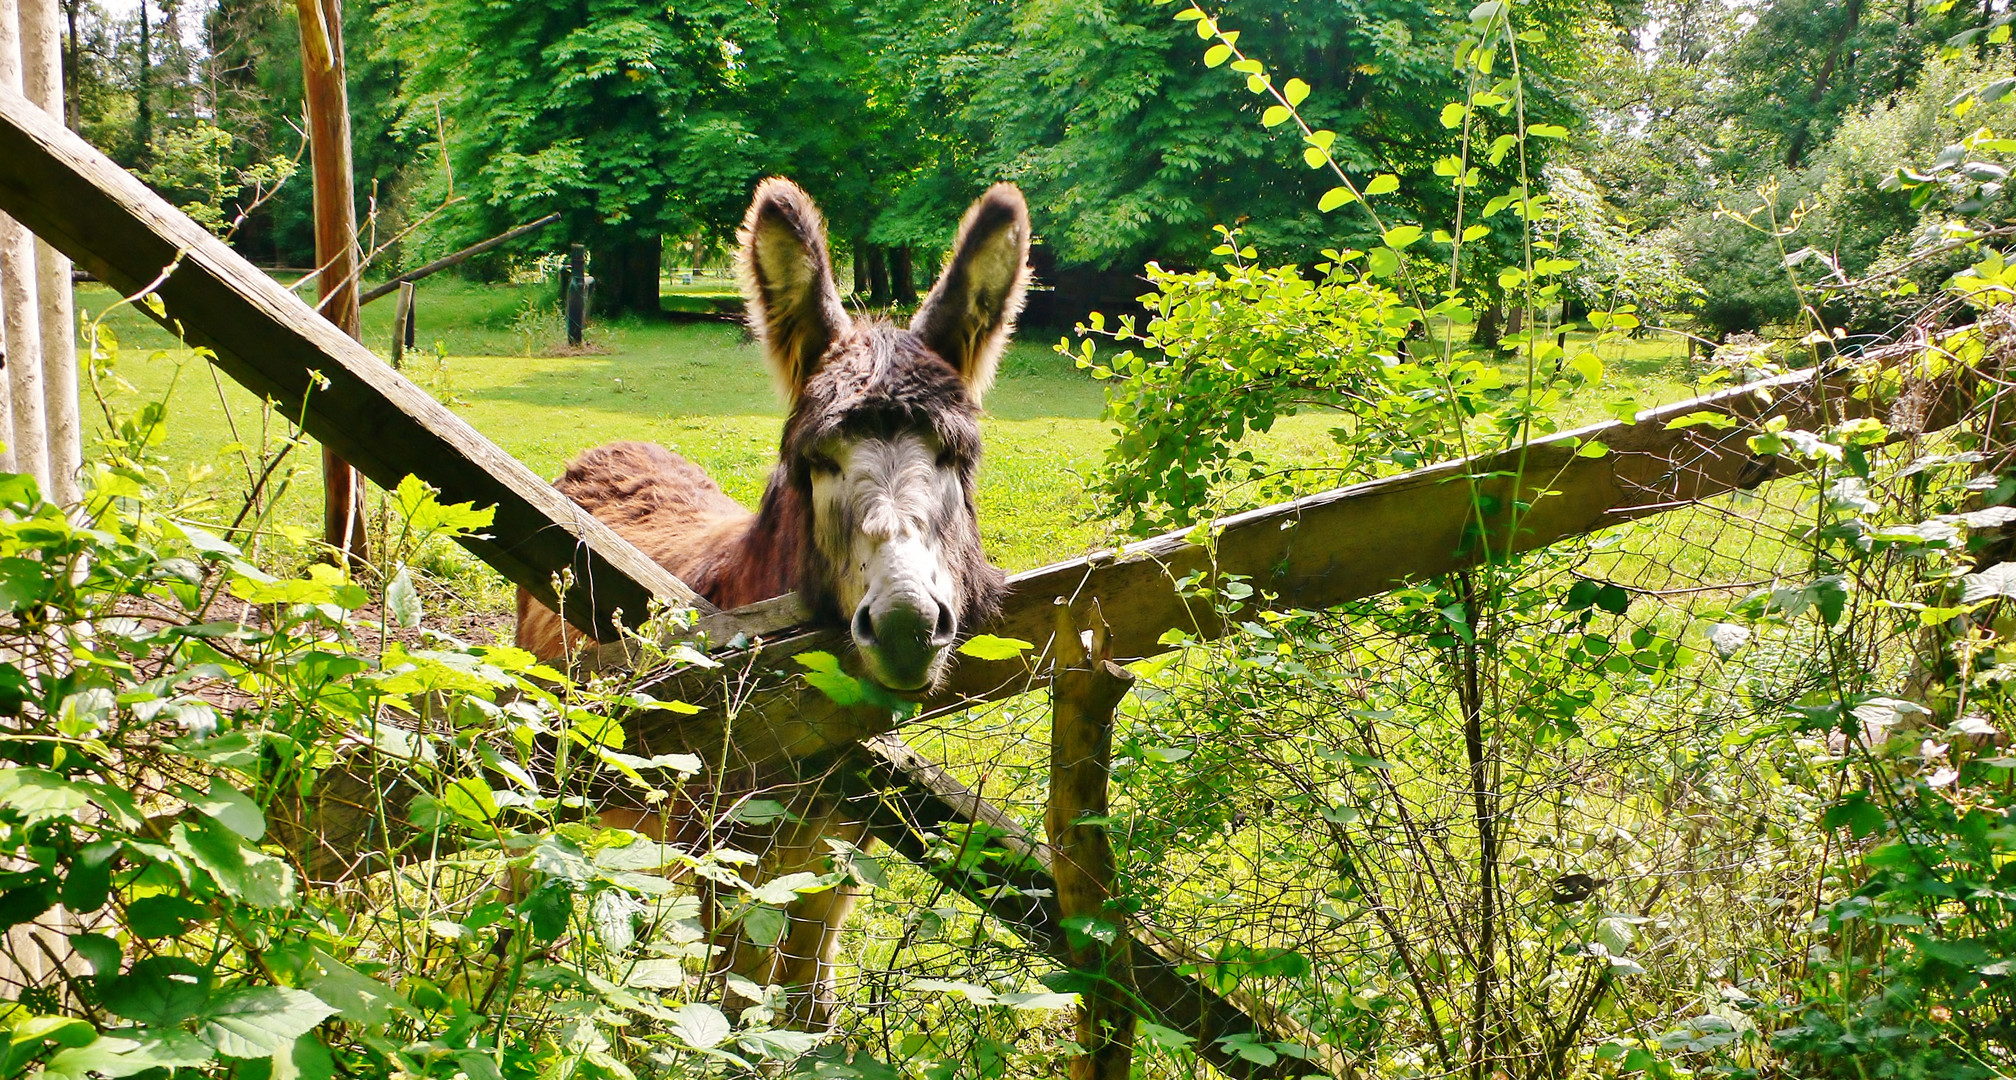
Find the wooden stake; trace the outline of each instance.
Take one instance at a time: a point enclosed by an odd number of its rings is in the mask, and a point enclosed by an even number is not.
[[[305,104],[310,136],[319,302],[320,313],[354,340],[360,337],[357,277],[360,269],[351,160],[351,143],[343,51],[340,0],[296,0],[301,40]],[[324,541],[340,560],[354,567],[368,558],[363,506],[362,477],[326,444],[323,451],[325,500]]]
[[[401,281],[396,302],[390,357],[392,366],[395,371],[403,369],[404,351],[411,345],[411,317],[415,288],[411,281]]]
[[[1066,600],[1058,598],[1055,609],[1052,748],[1050,788],[1046,818],[1058,904],[1069,935],[1068,949],[1073,967],[1085,977],[1075,1039],[1085,1053],[1070,1063],[1071,1080],[1127,1080],[1130,1074],[1136,1023],[1129,934],[1125,932],[1126,913],[1112,902],[1115,868],[1110,842],[1103,824],[1108,808],[1114,711],[1134,681],[1132,674],[1112,661],[1109,632],[1096,600],[1090,610],[1090,648],[1082,641]],[[1087,935],[1082,919],[1105,924],[1109,929]]]

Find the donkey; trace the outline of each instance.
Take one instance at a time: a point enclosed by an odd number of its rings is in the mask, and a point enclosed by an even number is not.
[[[959,631],[996,613],[1006,582],[981,551],[973,491],[980,455],[979,400],[990,385],[1024,299],[1030,230],[1026,204],[1015,186],[996,184],[964,216],[946,267],[905,330],[883,319],[851,319],[834,282],[822,218],[810,198],[793,183],[772,177],[759,184],[739,233],[738,276],[754,333],[789,408],[777,464],[754,514],[732,501],[699,467],[656,445],[625,441],[586,451],[568,466],[557,488],[724,610],[796,591],[816,620],[847,628],[867,674],[891,690],[917,692],[940,682]],[[786,932],[772,949],[738,937],[722,942],[725,967],[759,982],[792,988],[794,1020],[819,1026],[830,1013],[839,930],[856,897],[845,886],[802,898],[792,906]],[[765,878],[827,866],[829,840],[862,843],[863,827],[847,821],[832,798],[800,796],[789,823],[760,841],[768,848],[759,871]],[[601,820],[673,843],[696,843],[716,827],[690,803],[654,814],[608,808]],[[559,657],[580,643],[576,630],[520,590],[517,643],[543,658]]]

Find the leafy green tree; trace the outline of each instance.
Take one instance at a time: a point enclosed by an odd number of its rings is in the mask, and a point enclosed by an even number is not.
[[[1143,2],[1087,3],[1040,0],[1017,9],[1012,50],[974,93],[971,106],[993,130],[996,171],[1017,179],[1047,213],[1046,236],[1061,262],[1133,267],[1150,258],[1198,265],[1217,242],[1210,227],[1247,221],[1245,236],[1269,256],[1312,261],[1321,248],[1358,239],[1359,218],[1320,216],[1315,203],[1331,181],[1301,171],[1302,142],[1293,127],[1262,128],[1257,122],[1267,101],[1246,92],[1239,77],[1207,69],[1187,24],[1171,26],[1168,7]],[[1427,174],[1438,159],[1457,150],[1459,134],[1438,120],[1443,104],[1463,98],[1463,83],[1448,61],[1462,32],[1441,7],[1426,3],[1355,0],[1337,5],[1230,3],[1211,12],[1225,26],[1240,31],[1240,49],[1313,88],[1300,108],[1311,125],[1339,133],[1330,154],[1352,174]],[[1578,56],[1591,5],[1535,4],[1527,18],[1548,36],[1526,59],[1535,72],[1526,106],[1533,122],[1559,121],[1571,108],[1554,77]],[[1444,225],[1453,218],[1453,196],[1446,185],[1418,185],[1422,222]],[[1509,179],[1502,162],[1483,186]]]
[[[1773,0],[1757,11],[1754,23],[1729,52],[1725,68],[1729,83],[1719,96],[1719,106],[1748,132],[1747,163],[1755,170],[1775,164],[1803,167],[1846,117],[1907,89],[1915,79],[1933,45],[1966,28],[1973,13],[1920,0]]]
[[[557,211],[567,235],[592,247],[599,300],[607,310],[655,310],[661,238],[725,232],[739,217],[751,183],[767,173],[788,172],[803,179],[824,205],[838,208],[841,231],[862,227],[848,216],[876,163],[855,156],[883,126],[887,110],[870,97],[855,39],[859,30],[842,6],[752,4],[715,0],[672,7],[635,0],[497,5],[477,0],[393,0],[380,14],[381,53],[400,67],[403,130],[431,133],[440,116],[454,194],[463,198],[434,234],[443,247]],[[430,197],[448,195],[448,171],[430,177]]]

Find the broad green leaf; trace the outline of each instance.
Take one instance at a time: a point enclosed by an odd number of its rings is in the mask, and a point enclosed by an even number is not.
[[[92,802],[90,789],[47,771],[35,768],[11,768],[0,771],[0,806],[22,813],[28,826],[52,818],[70,816]]]
[[[1402,250],[1420,239],[1423,231],[1419,226],[1409,224],[1395,227],[1387,231],[1382,238],[1388,246],[1396,250]]]
[[[673,1011],[670,1027],[672,1033],[688,1045],[698,1049],[711,1049],[726,1040],[732,1033],[732,1026],[723,1014],[712,1005],[697,1002],[681,1006]]]
[[[208,794],[199,794],[186,788],[182,789],[184,798],[197,809],[215,819],[248,841],[258,842],[266,833],[266,823],[262,808],[248,796],[218,777],[212,777]]]
[[[1033,643],[1019,639],[982,634],[973,636],[959,646],[957,651],[961,654],[988,661],[998,661],[1011,659],[1033,648]]]
[[[1966,575],[1962,578],[1963,584],[1962,602],[1970,604],[1992,597],[2016,597],[2016,562],[2001,562],[1979,573]]]
[[[1232,48],[1228,45],[1220,43],[1212,46],[1205,52],[1204,61],[1207,67],[1214,68],[1220,66],[1232,57]]]
[[[743,934],[752,943],[765,948],[774,947],[781,938],[788,926],[788,915],[782,908],[771,906],[759,906],[749,910],[743,917],[741,923]]]
[[[1444,127],[1452,129],[1461,127],[1468,114],[1468,109],[1464,104],[1453,102],[1443,106],[1440,115],[1440,121]]]
[[[139,961],[125,974],[109,978],[101,976],[99,981],[102,1007],[114,1014],[145,1025],[160,1027],[171,1026],[203,1012],[211,997],[211,972],[184,957],[162,956]]]
[[[1380,174],[1373,177],[1363,188],[1363,193],[1367,196],[1375,196],[1390,193],[1397,190],[1400,182],[1395,174]]]
[[[1397,272],[1400,265],[1399,255],[1390,248],[1380,247],[1367,252],[1367,262],[1368,272],[1375,277],[1387,277]]]
[[[1262,120],[1263,126],[1271,128],[1286,122],[1293,116],[1292,111],[1288,108],[1279,104],[1268,107],[1263,113]]]
[[[1282,87],[1282,93],[1289,106],[1298,106],[1308,97],[1311,90],[1310,85],[1300,78],[1292,78]]]
[[[308,992],[276,987],[249,987],[220,994],[202,1016],[197,1035],[224,1056],[244,1058],[268,1057],[291,1050],[295,1040],[320,1024],[337,1010]]]
[[[193,1036],[178,1030],[139,1032],[137,1037],[101,1036],[91,1043],[61,1051],[48,1061],[41,1076],[55,1080],[87,1080],[92,1077],[120,1078],[158,1069],[196,1068],[209,1063],[215,1057],[210,1048]]]
[[[1327,213],[1356,200],[1357,196],[1350,188],[1343,186],[1338,186],[1330,189],[1320,198],[1318,206],[1319,211]]]
[[[385,595],[385,605],[395,624],[407,629],[418,628],[422,619],[421,601],[408,568],[402,563],[393,579],[387,587]]]

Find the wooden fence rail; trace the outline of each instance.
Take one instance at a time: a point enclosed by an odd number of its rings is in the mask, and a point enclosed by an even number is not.
[[[413,473],[441,490],[444,499],[497,507],[493,537],[466,541],[471,551],[514,582],[551,601],[555,574],[568,571],[573,582],[565,609],[584,626],[612,632],[614,612],[640,622],[652,601],[709,608],[687,588],[359,344],[57,121],[11,90],[0,89],[0,208],[100,279],[129,294],[148,288],[158,294],[172,323],[192,342],[213,349],[218,367],[242,385],[273,400],[311,435],[387,489]]]
[[[1001,616],[975,631],[1045,644],[1058,597],[1068,600],[1081,620],[1095,602],[1108,614],[1115,658],[1133,661],[1169,650],[1163,636],[1174,628],[1199,639],[1215,638],[1264,607],[1322,609],[1623,522],[1694,504],[1799,469],[1794,461],[1752,455],[1747,440],[1767,418],[1781,417],[1793,428],[1814,428],[1872,410],[1852,371],[1807,369],[1642,413],[1631,423],[1612,421],[1533,441],[1528,445],[1437,465],[1231,516],[1202,529],[1178,532],[1013,576]],[[902,718],[870,704],[840,706],[799,680],[777,677],[755,684],[740,676],[753,672],[796,673],[793,657],[810,652],[847,653],[844,632],[798,632],[716,657],[739,677],[729,683],[714,672],[670,669],[648,678],[643,688],[655,697],[684,699],[703,711],[682,717],[659,711],[630,720],[628,734],[641,753],[690,752],[777,779],[788,779],[789,763],[895,729]],[[929,718],[1026,691],[1037,685],[1038,657],[991,662],[961,656],[943,689],[923,701],[918,717]],[[1227,620],[1183,583],[1241,574],[1256,592],[1249,605]],[[1959,403],[1950,398],[1905,426],[1929,431],[1953,422]],[[1696,413],[1728,418],[1735,426],[1669,426]],[[626,663],[623,648],[611,646],[593,661],[604,666]],[[1589,457],[1592,442],[1607,452]]]

